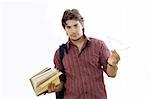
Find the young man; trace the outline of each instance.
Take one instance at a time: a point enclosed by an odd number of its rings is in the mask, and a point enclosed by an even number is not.
[[[110,52],[105,44],[102,40],[100,40],[93,38],[88,38],[84,33],[84,22],[83,18],[77,9],[75,9],[69,10],[69,9],[64,12],[62,19],[62,25],[67,34],[68,38],[68,42],[66,43],[67,47],[68,53],[64,52],[64,56],[62,61],[65,69],[66,80],[64,84],[63,80],[59,86],[55,86],[54,84],[50,84],[48,92],[58,92],[62,90],[64,85],[65,89],[64,95],[64,99],[107,99],[107,97],[104,83],[103,72],[104,72],[110,77],[115,77],[117,73],[117,69],[118,69],[117,65],[120,59],[118,53],[114,50]],[[59,56],[59,50],[56,50],[55,57],[54,55],[54,60],[55,68],[61,70],[62,68]]]

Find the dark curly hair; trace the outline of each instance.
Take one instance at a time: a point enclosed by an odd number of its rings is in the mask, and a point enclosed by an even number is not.
[[[71,9],[73,10],[68,9],[64,11],[63,16],[61,21],[62,23],[63,28],[65,28],[65,25],[67,25],[66,22],[68,20],[77,20],[78,21],[84,26],[84,19],[83,18],[77,9]],[[84,28],[83,29],[83,34],[84,32]]]

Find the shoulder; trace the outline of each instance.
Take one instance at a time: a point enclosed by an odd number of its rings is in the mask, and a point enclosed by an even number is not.
[[[59,46],[56,50],[55,52],[55,56],[59,56],[59,55],[64,53],[65,52],[63,51],[68,52],[67,48],[67,44],[65,43],[64,45],[64,43],[60,45]]]
[[[55,51],[54,55],[54,59],[55,58],[59,57],[59,49],[58,47]]]
[[[91,43],[98,45],[96,44],[100,45],[103,45],[104,43],[104,41],[103,40],[92,37],[88,37],[88,38]]]

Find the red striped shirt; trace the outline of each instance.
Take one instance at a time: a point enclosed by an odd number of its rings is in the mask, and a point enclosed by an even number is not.
[[[103,41],[93,38],[86,38],[83,46],[81,51],[79,53],[78,47],[73,44],[69,41],[67,43],[68,50],[68,54],[66,53],[64,54],[63,63],[65,68],[66,76],[67,82],[66,80],[65,87],[66,89],[64,99],[107,99],[103,75],[103,71],[106,72],[107,66],[107,60],[110,54],[110,53],[107,47]],[[55,54],[54,59],[55,68],[60,69],[61,69],[59,55],[59,50],[57,50]]]

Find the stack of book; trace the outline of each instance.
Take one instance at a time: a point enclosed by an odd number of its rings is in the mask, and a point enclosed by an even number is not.
[[[61,72],[54,68],[55,69],[46,68],[42,70],[30,78],[30,81],[34,91],[37,96],[41,95],[42,94],[48,90],[48,85],[51,83],[55,84],[56,86],[60,84],[60,81],[59,76],[63,73]]]

